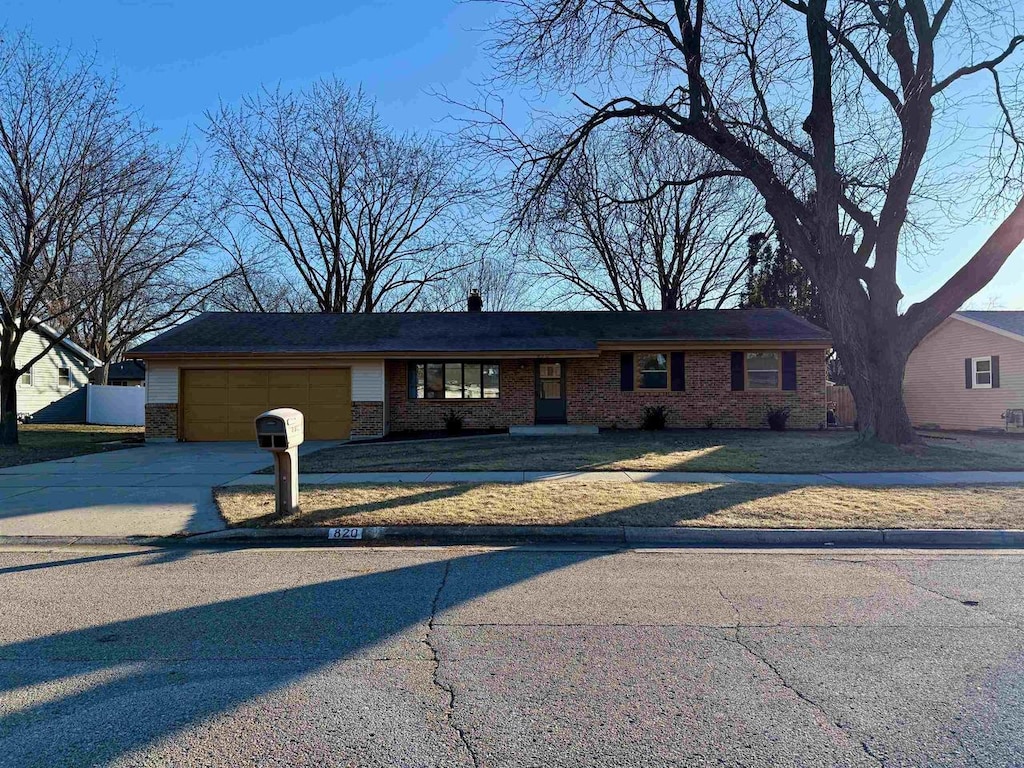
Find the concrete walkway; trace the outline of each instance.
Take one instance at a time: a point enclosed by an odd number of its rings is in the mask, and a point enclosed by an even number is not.
[[[454,482],[477,483],[520,483],[570,481],[581,482],[647,482],[715,484],[736,483],[790,485],[837,485],[875,487],[896,486],[934,486],[960,484],[1024,484],[1024,471],[880,472],[805,474],[674,472],[612,471],[547,472],[533,471],[470,471],[458,472],[438,471],[434,472],[394,472],[314,473],[300,474],[300,483],[315,485],[359,483],[433,483]],[[273,485],[273,476],[264,474],[249,474],[230,481],[225,485]]]
[[[269,454],[250,443],[167,444],[151,445],[0,469],[0,536],[158,536],[215,531],[225,527],[212,499],[211,489],[270,465]],[[334,443],[312,442],[302,445],[302,454],[328,447]]]

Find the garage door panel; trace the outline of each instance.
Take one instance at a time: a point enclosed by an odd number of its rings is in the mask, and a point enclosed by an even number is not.
[[[251,420],[244,422],[233,422],[228,424],[225,440],[238,441],[255,441],[255,433],[254,426]]]
[[[251,427],[253,426],[252,422],[262,413],[268,409],[261,405],[237,404],[227,405],[227,420],[229,423],[242,422],[247,423]]]
[[[284,369],[282,370],[273,370],[267,372],[267,383],[271,388],[280,387],[285,387],[300,386],[305,389],[309,387],[309,381],[310,371],[291,369]]]
[[[215,370],[187,370],[185,374],[189,388],[204,388],[208,387],[221,388],[227,386],[228,380],[228,372]]]
[[[350,371],[347,369],[323,369],[321,370],[314,370],[309,372],[309,384],[311,388],[318,387],[340,387],[347,386],[350,379]]]
[[[253,387],[266,389],[268,383],[269,375],[267,371],[261,370],[255,370],[241,369],[229,371],[228,384],[231,388],[248,388]]]
[[[306,439],[347,439],[351,431],[351,378],[349,369],[270,369],[266,370],[232,369],[215,371],[185,370],[183,380],[184,430],[185,440],[233,440],[248,441],[253,439],[253,419],[264,411],[276,407],[294,407],[304,412],[306,425]]]
[[[268,394],[266,387],[261,388],[249,387],[238,387],[224,390],[226,399],[225,402],[229,402],[236,405],[247,405],[255,407],[263,407],[264,410],[269,401]]]
[[[189,404],[184,409],[184,416],[188,421],[199,422],[223,422],[227,421],[226,406],[222,404]]]
[[[194,387],[189,390],[187,402],[192,405],[219,406],[224,406],[227,402],[227,387]]]
[[[338,404],[344,402],[348,399],[348,390],[339,387],[311,388],[308,393],[307,402],[311,405],[326,404],[324,405]]]

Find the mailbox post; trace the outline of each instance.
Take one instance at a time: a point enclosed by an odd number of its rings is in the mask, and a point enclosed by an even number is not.
[[[273,452],[275,465],[275,509],[278,514],[288,514],[299,510],[298,473],[298,447],[304,440],[304,417],[300,411],[290,408],[277,408],[262,414],[254,420],[258,446]]]

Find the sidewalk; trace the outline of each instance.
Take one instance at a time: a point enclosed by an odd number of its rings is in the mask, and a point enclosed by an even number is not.
[[[802,486],[839,485],[870,487],[899,486],[936,486],[966,484],[982,485],[1024,483],[1024,471],[947,471],[925,472],[885,472],[801,474],[612,471],[548,472],[496,471],[464,472],[425,472],[308,473],[299,475],[299,483],[309,485],[322,485],[360,483],[382,484],[405,483],[520,483],[565,481],[630,483],[641,482],[721,484],[738,483]],[[229,486],[254,485],[273,486],[273,475],[251,474],[227,482]]]

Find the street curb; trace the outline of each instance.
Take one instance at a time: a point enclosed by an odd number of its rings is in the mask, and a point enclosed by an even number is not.
[[[189,543],[296,542],[323,542],[345,545],[375,543],[408,545],[523,544],[566,543],[571,544],[615,544],[621,546],[760,547],[772,548],[808,547],[1024,548],[1024,530],[944,529],[772,529],[750,528],[533,526],[390,526],[362,528],[360,540],[328,538],[331,528],[258,529],[236,528],[188,537]]]
[[[802,547],[873,548],[1024,548],[1024,530],[948,529],[774,529],[740,528],[515,526],[388,526],[357,529],[362,537],[358,540],[329,538],[331,528],[236,528],[184,536],[164,537],[142,536],[0,536],[0,546],[61,546],[114,545],[177,548],[283,545],[301,546],[316,545],[358,546],[363,545],[541,545],[545,544],[612,545],[619,547],[797,548]]]

